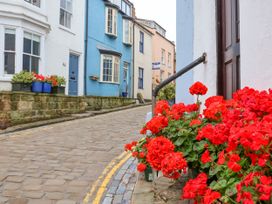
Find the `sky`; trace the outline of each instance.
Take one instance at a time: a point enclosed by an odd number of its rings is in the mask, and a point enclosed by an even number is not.
[[[136,14],[137,18],[143,18],[151,20],[154,20],[163,27],[167,30],[166,35],[168,39],[172,41],[176,41],[176,0],[130,0],[134,5],[136,9]]]

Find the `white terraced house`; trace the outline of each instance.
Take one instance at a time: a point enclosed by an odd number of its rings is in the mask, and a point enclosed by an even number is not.
[[[85,13],[85,1],[79,0],[0,0],[0,90],[11,90],[11,79],[14,74],[24,70],[49,75],[53,74],[63,76],[67,79],[67,83],[66,94],[75,95],[83,95],[83,81],[77,79],[83,78],[84,68],[84,41]]]

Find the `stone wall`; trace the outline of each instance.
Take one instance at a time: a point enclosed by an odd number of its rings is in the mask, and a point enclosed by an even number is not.
[[[23,123],[31,122],[39,120],[43,120],[61,117],[71,114],[84,112],[88,110],[96,110],[112,108],[130,105],[135,103],[135,99],[112,97],[97,97],[91,96],[81,97],[77,97],[61,95],[40,94],[21,92],[0,92],[0,129],[5,127]]]

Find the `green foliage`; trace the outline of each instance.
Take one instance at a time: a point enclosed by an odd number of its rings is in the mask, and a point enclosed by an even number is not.
[[[175,84],[173,83],[168,84],[166,87],[165,87],[160,90],[158,96],[158,100],[174,100],[175,98]]]
[[[21,72],[14,75],[12,79],[12,83],[32,83],[32,82],[34,79],[34,77],[32,73],[31,72],[21,71]]]
[[[60,76],[57,76],[57,80],[58,86],[65,86],[66,85],[66,81],[64,77]]]

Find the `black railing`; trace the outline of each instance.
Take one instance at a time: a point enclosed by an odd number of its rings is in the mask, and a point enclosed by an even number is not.
[[[207,57],[206,53],[203,53],[203,55],[185,67],[173,75],[171,76],[167,79],[162,82],[157,86],[155,88],[153,91],[152,96],[152,115],[154,115],[154,110],[156,103],[156,98],[160,90],[168,84],[176,79],[189,71],[198,65],[206,62],[206,57]]]

